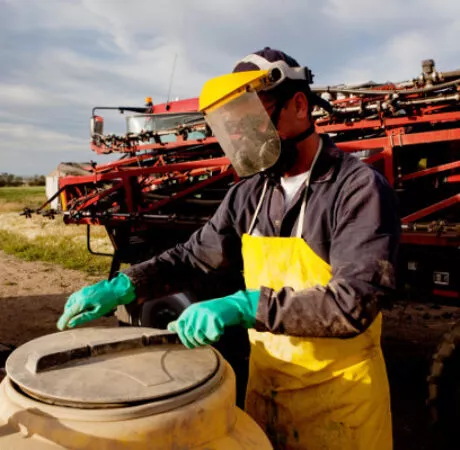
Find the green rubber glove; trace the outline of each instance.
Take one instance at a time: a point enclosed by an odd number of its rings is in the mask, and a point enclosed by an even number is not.
[[[177,333],[181,341],[186,347],[191,348],[209,344],[218,341],[227,326],[240,325],[250,328],[255,325],[255,318],[260,296],[260,290],[248,290],[244,291],[239,291],[229,296],[201,302],[195,303],[186,308],[177,320],[168,324],[168,330]]]
[[[110,281],[105,280],[90,286],[85,287],[71,295],[65,304],[64,311],[57,324],[58,329],[72,328],[103,316],[122,304],[128,304],[136,298],[135,294],[134,287],[129,277],[122,273],[120,273]]]

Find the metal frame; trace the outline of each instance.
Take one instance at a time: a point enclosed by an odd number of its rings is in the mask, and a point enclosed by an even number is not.
[[[207,216],[198,214],[194,217],[181,214],[175,209],[175,203],[205,193],[214,186],[229,186],[238,179],[204,121],[198,119],[172,129],[158,132],[142,131],[137,135],[113,136],[94,135],[90,147],[97,154],[119,154],[121,159],[98,165],[94,164],[87,174],[79,176],[69,175],[61,178],[59,195],[62,200],[65,222],[116,226],[117,223],[172,222],[179,224],[202,223]],[[425,73],[416,79],[399,84],[384,84],[362,89],[343,87],[316,89],[318,93],[332,93],[334,111],[332,115],[318,110],[313,111],[318,132],[333,134],[338,147],[347,152],[371,151],[371,155],[362,159],[367,163],[381,165],[388,181],[396,190],[441,175],[452,191],[460,180],[460,73],[455,72],[435,73],[427,77]],[[445,196],[404,216],[402,243],[451,247],[460,243],[460,220],[447,224],[443,218],[444,212],[460,203],[460,192]],[[422,144],[443,142],[456,143],[456,152],[452,159],[421,170],[404,173],[398,165],[398,158],[402,155],[410,156]],[[93,108],[93,117],[98,110],[110,109],[146,114],[196,114],[198,110],[198,99],[194,98],[157,105],[148,104],[142,107]],[[139,201],[139,193],[147,195],[151,192],[165,192],[162,196],[148,202]],[[165,134],[177,136],[174,142],[161,143],[161,137]],[[190,132],[199,130],[204,136],[200,139],[188,139]],[[436,213],[441,219],[422,222]],[[338,99],[336,94],[341,94],[345,98]],[[45,212],[45,205],[38,209]]]
[[[131,154],[147,150],[151,152],[133,156],[109,163],[95,166],[93,173],[86,176],[70,176],[60,179],[60,188],[65,191],[66,187],[74,187],[91,183],[96,184],[110,181],[116,182],[112,187],[93,194],[85,201],[80,203],[76,210],[83,210],[97,203],[119,189],[124,188],[128,212],[134,212],[134,207],[131,194],[130,180],[136,177],[145,177],[155,175],[165,175],[156,179],[152,184],[161,184],[164,180],[173,178],[177,179],[208,174],[212,175],[205,181],[185,189],[172,197],[156,203],[143,212],[152,212],[179,199],[194,193],[229,175],[235,176],[226,157],[222,157],[193,160],[175,163],[169,163],[164,160],[167,155],[176,155],[183,150],[182,158],[193,157],[192,149],[205,149],[208,145],[217,143],[213,136],[199,140],[187,141],[180,139],[176,142],[164,144],[150,144],[131,147]],[[405,147],[430,142],[460,141],[460,128],[428,131],[406,135],[404,128],[389,129],[383,137],[340,142],[336,145],[346,152],[356,152],[360,150],[381,150],[377,153],[363,160],[371,165],[383,159],[385,175],[392,185],[460,168],[460,160],[455,161],[415,172],[395,176],[393,151],[395,147]],[[459,202],[460,194],[436,203],[413,213],[403,218],[404,223],[414,222],[434,212],[438,212]],[[442,117],[430,118],[431,122],[460,121],[460,112],[443,114]],[[150,160],[156,160],[151,167],[129,167],[135,163],[141,163]],[[338,129],[339,125],[318,127],[319,131],[327,133]],[[460,175],[448,175],[446,179],[450,182],[460,181]],[[408,121],[404,118],[391,121],[395,126]],[[428,122],[428,118],[422,118],[416,122]],[[98,147],[97,152],[105,152]],[[341,130],[346,129],[341,124]],[[187,155],[188,150],[192,151]]]

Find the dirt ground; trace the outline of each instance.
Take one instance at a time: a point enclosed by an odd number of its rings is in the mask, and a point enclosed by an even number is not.
[[[55,325],[62,311],[68,295],[86,285],[94,283],[101,279],[89,276],[79,271],[65,269],[49,263],[39,262],[25,262],[0,251],[0,343],[17,346],[42,335],[57,332]],[[114,319],[102,319],[101,323],[106,324],[115,323]]]
[[[391,311],[385,311],[383,347],[386,359],[391,388],[395,444],[395,450],[433,450],[437,448],[431,434],[429,414],[425,405],[426,391],[426,379],[432,354],[440,338],[460,317],[460,309],[453,307],[433,307],[434,305],[411,303],[397,303]],[[55,324],[62,311],[65,301],[69,294],[85,285],[99,281],[98,278],[88,276],[80,272],[61,268],[53,264],[37,262],[25,262],[0,252],[0,343],[17,346],[39,336],[56,332]],[[117,325],[114,318],[105,318],[97,322],[102,325]]]

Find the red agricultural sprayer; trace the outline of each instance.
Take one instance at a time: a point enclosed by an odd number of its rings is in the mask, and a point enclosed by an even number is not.
[[[400,272],[399,279],[402,287],[414,294],[451,300],[460,299],[460,262],[458,248],[460,241],[460,71],[437,72],[433,60],[423,61],[423,71],[417,78],[401,83],[369,83],[357,86],[344,85],[313,89],[334,104],[333,114],[320,110],[314,111],[318,131],[329,134],[343,151],[350,152],[372,165],[384,174],[399,195],[403,227]],[[58,170],[58,212],[64,213],[64,222],[106,226],[114,246],[112,273],[118,269],[120,262],[134,263],[184,239],[210,217],[231,185],[238,180],[197,108],[197,99],[190,99],[142,107],[94,108],[91,120],[91,149],[98,154],[120,155],[119,159],[105,164],[61,164]],[[127,133],[123,135],[104,134],[104,120],[100,112],[113,109],[132,114],[126,117]]]
[[[37,212],[44,214],[63,214],[65,223],[86,224],[88,229],[88,248],[91,252],[91,225],[106,227],[114,248],[110,277],[120,268],[121,263],[133,264],[153,256],[185,240],[213,214],[231,185],[237,181],[237,177],[200,113],[197,98],[154,105],[150,101],[143,107],[93,108],[91,122],[91,150],[100,155],[112,155],[112,160],[103,164],[61,164],[57,171],[55,194]],[[412,80],[396,83],[368,83],[360,85],[340,85],[313,89],[334,106],[332,114],[318,108],[313,112],[318,132],[329,134],[343,151],[352,153],[383,173],[399,196],[403,229],[397,278],[400,298],[442,304],[460,305],[460,71],[438,72],[432,59],[422,62],[422,73]],[[436,355],[430,379],[430,403],[435,414],[440,414],[438,386],[446,360],[455,356],[457,342],[460,338],[460,324],[447,338]],[[108,110],[117,110],[125,115],[127,130],[124,135],[106,134],[102,113]],[[171,307],[176,314],[184,304]],[[160,318],[164,312],[160,308],[155,313]],[[456,369],[460,380],[460,362]],[[138,318],[130,323],[143,322]]]

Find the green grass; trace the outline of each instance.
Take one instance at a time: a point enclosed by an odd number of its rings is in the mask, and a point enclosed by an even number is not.
[[[34,214],[31,220],[19,215],[25,207],[36,209],[46,201],[45,187],[40,187],[0,187],[0,250],[27,261],[42,261],[60,265],[66,268],[80,270],[96,276],[107,276],[109,272],[112,258],[108,257],[92,255],[86,248],[86,225],[65,225],[62,221],[62,217],[58,216],[53,221]],[[93,250],[105,253],[112,253],[112,246],[104,228],[100,226],[93,226],[91,232]]]
[[[0,212],[12,212],[17,211],[18,213],[22,211],[24,207],[37,208],[43,204],[46,200],[45,186],[38,186],[36,187],[0,187]]]
[[[105,276],[109,273],[111,258],[93,255],[87,251],[85,235],[86,231],[85,226],[69,226],[64,224],[59,216],[53,222],[38,216],[28,219],[19,215],[25,207],[36,209],[46,201],[45,186],[37,187],[0,187],[0,226],[0,246],[0,250],[27,261],[43,261],[61,265],[66,268],[80,270],[96,276],[101,275]],[[108,242],[108,238],[103,227],[95,227],[91,235],[98,240]],[[103,252],[109,253],[112,251],[104,249]]]
[[[66,268],[80,270],[88,273],[92,275],[103,276],[108,275],[112,258],[93,255],[88,252],[85,245],[78,245],[71,239],[66,236],[53,236],[52,239],[48,236],[40,236],[30,239],[13,232],[0,229],[0,250],[13,255],[27,261],[43,261],[61,265]]]

